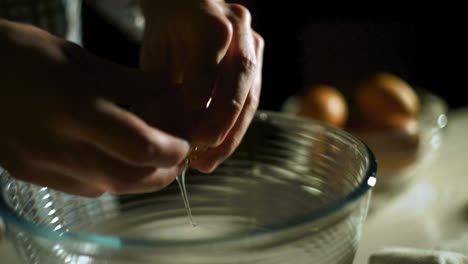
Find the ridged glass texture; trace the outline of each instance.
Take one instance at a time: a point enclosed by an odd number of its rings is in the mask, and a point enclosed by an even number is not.
[[[197,227],[190,225],[176,182],[160,192],[139,195],[117,196],[105,195],[97,199],[81,198],[19,181],[3,172],[0,179],[1,185],[0,214],[6,219],[8,235],[13,240],[22,259],[27,263],[49,264],[58,263],[99,264],[104,263],[120,264],[133,263],[183,264],[284,263],[347,264],[352,263],[368,208],[371,186],[375,179],[377,166],[373,155],[362,142],[344,132],[317,122],[259,110],[242,143],[233,156],[214,172],[207,175],[191,171],[186,176],[187,190]]]

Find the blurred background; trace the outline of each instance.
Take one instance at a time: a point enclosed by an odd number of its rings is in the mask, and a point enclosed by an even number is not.
[[[349,7],[336,3],[320,4],[296,2],[292,4],[272,1],[234,1],[246,5],[253,14],[253,26],[264,38],[266,42],[263,77],[264,81],[260,109],[279,110],[285,99],[313,84],[324,83],[334,85],[349,95],[360,82],[377,71],[389,71],[399,76],[414,86],[424,88],[437,94],[444,98],[452,109],[468,105],[468,100],[464,95],[464,70],[466,41],[462,40],[465,29],[456,8],[445,10],[441,7],[419,6],[411,6],[394,3],[382,3],[378,6],[366,6],[366,9],[355,6]],[[129,0],[96,0],[84,2],[82,10],[83,20],[83,45],[94,53],[124,65],[137,66],[142,22],[137,11]]]

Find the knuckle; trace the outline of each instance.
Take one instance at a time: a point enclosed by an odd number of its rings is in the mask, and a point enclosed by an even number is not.
[[[103,190],[112,194],[123,194],[134,188],[143,180],[153,173],[156,170],[153,168],[133,168],[117,166],[114,168],[110,168],[106,171],[100,172],[101,176],[100,183],[98,187],[99,190]]]
[[[158,151],[157,150],[152,141],[144,139],[139,145],[139,146],[131,151],[127,151],[127,158],[132,162],[138,164],[145,164],[154,160],[154,158]]]
[[[173,166],[178,164],[184,160],[187,154],[189,148],[187,143],[186,149],[176,142],[172,140],[167,138],[167,136],[163,136],[161,137],[156,137],[154,145],[148,145],[147,148],[146,154],[144,155],[147,162],[152,164],[156,162],[158,166],[167,167]]]
[[[211,36],[215,38],[215,42],[219,47],[223,47],[229,45],[230,42],[234,31],[231,22],[225,19],[216,19],[212,29],[213,31]]]
[[[212,16],[210,21],[209,24],[210,26],[206,33],[211,40],[213,41],[213,45],[220,47],[224,47],[227,46],[232,38],[234,29],[232,23],[228,20],[224,18],[216,16]]]
[[[135,134],[128,142],[123,144],[119,145],[118,154],[122,156],[125,160],[127,162],[133,165],[143,165],[153,163],[158,153],[158,148],[157,144],[159,144],[153,140],[150,131],[146,131]]]
[[[251,20],[251,14],[249,10],[244,6],[240,4],[230,4],[229,6],[229,10],[230,10],[232,15],[236,17],[236,19],[245,23],[250,24]]]
[[[247,55],[241,55],[238,59],[237,64],[238,70],[247,74],[251,74],[255,73],[257,68],[257,64],[256,60],[252,57]]]
[[[263,50],[264,50],[265,45],[265,41],[263,37],[259,34],[255,32],[254,33],[254,39],[258,50],[262,51]]]

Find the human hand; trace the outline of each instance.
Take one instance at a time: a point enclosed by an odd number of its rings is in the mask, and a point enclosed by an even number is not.
[[[188,1],[184,0],[164,1],[140,0],[146,23],[141,56],[142,69],[167,77],[166,82],[173,87],[171,93],[177,95],[177,99],[164,102],[157,102],[146,96],[146,102],[135,103],[142,116],[161,127],[169,127],[171,132],[189,140],[193,145],[206,150],[199,154],[197,159],[191,165],[202,172],[210,172],[231,155],[242,139],[251,121],[258,106],[261,84],[261,71],[264,43],[263,38],[251,28],[251,15],[245,7],[235,4],[230,4],[217,0],[200,0]],[[164,105],[165,111],[161,111],[160,105]],[[175,126],[173,122],[179,122],[180,126]],[[205,107],[210,99],[212,104]]]
[[[144,86],[156,87],[160,82],[152,76],[136,70],[125,68],[97,58],[79,47],[31,26],[0,20],[0,94],[0,164],[16,178],[70,193],[90,197],[99,196],[105,192],[116,194],[144,192],[159,190],[174,180],[181,170],[180,164],[188,154],[189,146],[187,142],[150,126],[137,116],[119,107],[107,99],[120,98],[132,88],[145,90]]]

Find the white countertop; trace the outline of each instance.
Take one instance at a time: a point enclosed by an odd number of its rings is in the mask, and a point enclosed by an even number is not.
[[[468,142],[467,138],[468,124],[468,108],[449,113],[448,117],[449,123],[439,155],[436,160],[421,172],[420,178],[412,187],[369,215],[366,221],[360,246],[355,260],[356,264],[366,264],[370,254],[382,248],[390,246],[398,246],[431,249],[446,241],[451,241],[468,234]]]
[[[468,108],[449,113],[449,123],[441,149],[440,156],[428,168],[421,172],[422,176],[412,187],[369,215],[364,226],[363,235],[356,258],[355,264],[365,264],[370,254],[381,248],[389,246],[403,246],[419,248],[433,248],[443,241],[456,239],[468,231],[468,141],[467,137],[468,125]],[[19,263],[14,250],[11,245],[2,235],[2,228],[0,223],[0,258],[2,263],[15,264]]]

